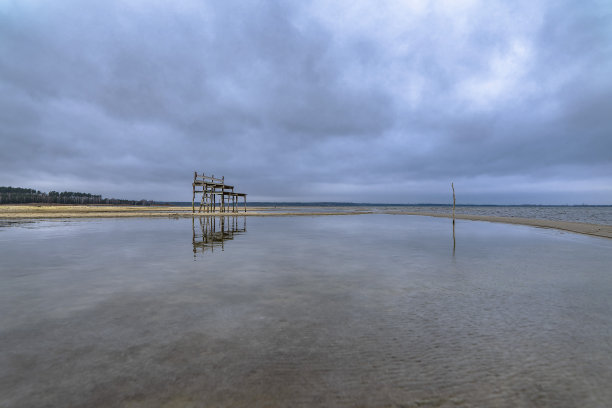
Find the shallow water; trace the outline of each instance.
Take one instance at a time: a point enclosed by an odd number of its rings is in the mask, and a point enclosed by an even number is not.
[[[612,225],[612,206],[458,206],[456,209],[457,214],[502,217],[513,217],[559,221],[564,221],[606,225]],[[417,206],[405,208],[416,211],[448,214],[452,214],[452,207],[448,206]]]
[[[558,221],[564,221],[606,225],[612,225],[612,206],[536,206],[532,205],[516,206],[496,206],[460,205],[456,207],[456,214],[501,217],[514,217]],[[358,205],[340,206],[327,205],[311,206],[304,204],[302,205],[270,207],[265,211],[318,212],[353,212],[364,211],[381,212],[398,211],[432,213],[452,215],[452,206],[404,205],[400,206],[388,205]]]
[[[11,224],[0,229],[0,407],[228,406],[237,407],[278,406],[496,406],[605,407],[612,397],[612,240],[521,226],[457,220],[454,252],[451,220],[415,216],[363,215],[317,217],[225,218],[222,226],[218,220],[129,219],[78,220]]]

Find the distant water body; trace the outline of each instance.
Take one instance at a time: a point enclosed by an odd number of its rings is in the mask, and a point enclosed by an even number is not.
[[[559,221],[579,222],[586,223],[606,225],[612,225],[612,206],[458,206],[455,210],[456,214],[488,216],[505,217],[513,217]],[[452,207],[448,206],[416,206],[414,207],[407,207],[417,211],[447,214],[452,214]]]
[[[37,221],[0,227],[0,407],[180,407],[193,406],[230,407],[607,407],[612,399],[612,240],[516,225],[457,220],[454,246],[451,220],[441,218],[369,214],[357,216],[295,217],[219,217],[134,219],[94,219]]]
[[[503,217],[513,217],[559,221],[564,221],[606,225],[612,225],[612,206],[535,206],[531,205],[519,206],[494,206],[472,205],[458,205],[455,210],[455,214]],[[314,204],[304,203],[292,203],[290,204],[276,204],[277,210],[290,208],[294,211],[318,211],[333,212],[336,208],[347,207],[357,210],[370,210],[376,212],[382,212],[394,209],[400,209],[406,211],[452,215],[452,206],[442,205],[410,205],[376,204],[330,203],[318,203]],[[253,203],[252,206],[263,205],[275,208],[275,203]]]

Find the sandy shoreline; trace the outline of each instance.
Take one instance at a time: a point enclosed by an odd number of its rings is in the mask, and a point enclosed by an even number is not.
[[[0,205],[0,219],[46,219],[69,218],[110,218],[133,217],[192,217],[191,207],[167,206],[152,206],[148,207],[134,206],[86,205],[34,205]],[[221,215],[230,216],[234,215],[243,216],[307,216],[377,214],[410,215],[427,216],[445,218],[452,218],[452,215],[434,213],[407,211],[394,209],[379,211],[341,207],[335,207],[327,211],[293,211],[287,208],[278,209],[269,207],[250,207],[247,212],[231,213],[199,213],[195,216],[217,216]],[[495,222],[556,229],[576,233],[607,238],[612,238],[612,226],[595,224],[512,217],[500,217],[458,214],[455,219],[478,221]]]
[[[576,233],[607,238],[612,238],[612,226],[606,225],[593,224],[573,222],[523,218],[515,217],[498,217],[490,216],[468,215],[461,214],[455,216],[456,219],[492,222],[512,224],[555,229]],[[426,216],[446,218],[452,218],[452,215],[430,213],[412,212],[401,212],[397,214]]]

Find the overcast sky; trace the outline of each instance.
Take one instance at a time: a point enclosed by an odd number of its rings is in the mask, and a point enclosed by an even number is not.
[[[301,1],[0,0],[0,184],[48,190],[84,191],[118,198],[190,201],[193,170],[221,176],[254,201],[340,201],[410,203],[451,203],[450,183],[454,181],[459,203],[612,204],[612,4],[611,0],[439,1],[415,0],[375,1],[343,0]]]

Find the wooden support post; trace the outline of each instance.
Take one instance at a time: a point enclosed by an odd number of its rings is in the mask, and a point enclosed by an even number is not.
[[[454,224],[455,216],[455,194],[454,183],[451,183],[451,185],[453,193],[453,213],[452,211],[453,222]]]
[[[452,214],[453,218],[452,222],[453,230],[453,256],[455,253],[456,244],[455,237],[455,196],[454,183],[451,183],[451,185],[453,193],[453,212]]]
[[[192,184],[192,213],[195,213],[195,203],[194,205],[195,199],[195,184],[197,176],[197,172],[194,172],[194,180]]]
[[[246,205],[246,193],[244,196],[244,210],[245,214],[247,212]]]

